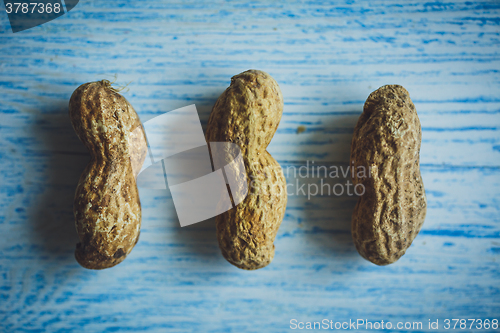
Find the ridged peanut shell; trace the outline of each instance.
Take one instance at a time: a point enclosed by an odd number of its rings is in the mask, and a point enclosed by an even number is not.
[[[123,261],[138,241],[141,222],[141,206],[135,178],[145,158],[147,151],[146,137],[138,115],[126,99],[113,89],[107,80],[83,84],[77,88],[70,98],[69,113],[75,132],[90,152],[91,158],[79,180],[74,199],[74,212],[76,227],[80,240],[76,247],[75,258],[84,268],[95,269],[109,268]]]
[[[355,246],[362,257],[378,265],[385,265],[393,263],[403,256],[420,230],[424,222],[427,204],[423,182],[421,177],[419,160],[422,132],[417,112],[406,89],[398,85],[386,85],[371,93],[365,103],[364,108],[355,128],[351,148],[351,161],[355,171],[353,180],[354,184],[363,184],[364,194],[359,198],[352,217],[352,234]]]
[[[256,70],[249,70],[231,78],[230,85],[218,99],[212,110],[208,123],[206,134],[206,142],[232,142],[240,146],[248,179],[249,194],[241,203],[232,209],[216,217],[216,227],[219,246],[224,257],[232,264],[243,269],[252,270],[267,266],[273,260],[275,249],[273,243],[285,212],[287,200],[285,179],[279,164],[266,150],[279,124],[283,109],[283,100],[280,88],[274,79],[267,73]]]

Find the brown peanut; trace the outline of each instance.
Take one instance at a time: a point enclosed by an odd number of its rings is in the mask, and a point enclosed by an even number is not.
[[[351,149],[351,159],[354,169],[353,183],[364,185],[365,193],[359,198],[352,217],[352,234],[355,245],[362,257],[378,265],[387,265],[395,262],[405,253],[420,230],[424,222],[427,204],[424,187],[421,176],[419,163],[421,139],[421,125],[414,105],[405,89],[398,85],[386,85],[371,93],[365,103],[363,111],[354,130]],[[361,168],[369,168],[369,172],[360,172]]]
[[[232,142],[240,146],[248,178],[248,195],[238,206],[216,217],[216,228],[219,245],[224,258],[237,267],[250,270],[266,267],[272,260],[275,252],[273,243],[285,212],[287,200],[285,178],[279,164],[266,150],[279,124],[283,109],[283,100],[280,88],[274,79],[267,73],[256,70],[249,70],[231,78],[230,85],[218,99],[211,112],[206,133],[206,142]]]
[[[135,179],[147,153],[147,146],[143,128],[137,113],[124,97],[112,88],[108,80],[86,83],[77,88],[70,98],[69,113],[74,130],[89,151],[91,158],[79,180],[74,198],[74,212],[76,227],[80,240],[76,247],[75,258],[84,268],[95,269],[109,268],[123,261],[138,241],[141,221],[141,207]]]

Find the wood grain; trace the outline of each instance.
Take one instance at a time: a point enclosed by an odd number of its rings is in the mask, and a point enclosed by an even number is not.
[[[41,26],[12,35],[6,14],[0,14],[0,231],[4,236],[0,250],[0,332],[113,332],[117,331],[180,332],[289,332],[291,319],[306,321],[364,319],[374,321],[423,321],[450,318],[498,318],[500,311],[500,96],[500,2],[493,1],[420,2],[414,1],[231,1],[81,1],[70,13]],[[292,169],[306,165],[347,166],[353,129],[368,94],[384,84],[400,84],[408,90],[417,109],[422,127],[421,169],[428,200],[428,212],[423,229],[400,261],[387,267],[377,267],[358,256],[351,239],[350,218],[357,198],[346,195],[338,196],[289,195],[285,217],[275,240],[276,252],[272,265],[255,272],[241,271],[227,263],[219,253],[213,220],[180,229],[169,191],[139,189],[143,213],[141,239],[125,262],[109,270],[94,272],[80,268],[72,256],[77,237],[72,216],[72,199],[78,178],[90,158],[71,128],[67,112],[68,100],[75,88],[85,82],[107,79],[129,87],[121,92],[137,111],[143,122],[159,114],[194,103],[205,125],[214,102],[227,86],[232,75],[253,68],[264,70],[279,82],[285,102],[282,120],[268,151],[284,168],[288,183],[314,184],[321,179],[293,177]],[[342,179],[328,179],[331,184],[346,182]],[[297,127],[305,125],[305,131],[297,135]]]

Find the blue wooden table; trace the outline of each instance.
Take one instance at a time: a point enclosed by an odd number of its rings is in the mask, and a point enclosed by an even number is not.
[[[477,328],[445,330],[445,319],[500,319],[500,1],[419,2],[415,1],[176,1],[81,1],[73,10],[53,21],[13,35],[2,4],[0,18],[0,332],[276,332],[299,331],[299,323],[331,321],[332,325],[359,320],[392,323],[392,331],[430,331],[429,322],[438,322],[440,331],[485,331]],[[285,103],[281,125],[268,149],[286,171],[306,165],[347,166],[353,128],[369,93],[385,84],[400,84],[408,89],[419,113],[423,131],[421,169],[428,200],[427,222],[405,256],[392,266],[378,267],[362,259],[354,248],[350,232],[350,218],[357,198],[351,195],[290,195],[285,218],[277,235],[275,261],[259,271],[241,271],[224,260],[218,248],[213,219],[181,229],[169,191],[140,189],[144,221],[140,241],[123,264],[100,272],[81,268],[73,257],[77,238],[72,210],[74,189],[90,156],[72,130],[68,115],[68,102],[72,92],[83,82],[107,79],[127,88],[122,91],[144,121],[171,110],[195,103],[204,126],[214,102],[230,82],[230,77],[250,68],[265,70],[276,79],[282,90]],[[300,178],[288,173],[287,182],[318,183],[319,178]],[[407,326],[421,322],[422,328]]]

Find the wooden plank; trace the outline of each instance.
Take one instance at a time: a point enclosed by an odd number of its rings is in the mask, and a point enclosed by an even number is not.
[[[289,332],[290,321],[357,320],[423,323],[422,331],[430,331],[427,322],[439,320],[441,330],[444,318],[500,319],[500,217],[500,101],[499,2],[492,1],[419,2],[415,1],[278,1],[270,2],[230,1],[114,1],[81,2],[65,16],[33,29],[12,35],[6,15],[0,15],[0,229],[4,236],[0,250],[0,332],[82,332],[138,331],[157,332]],[[139,243],[125,262],[109,270],[91,271],[81,268],[73,258],[76,237],[72,208],[75,186],[89,156],[71,128],[66,108],[73,89],[84,82],[102,79],[115,80],[144,121],[179,107],[195,103],[204,127],[216,98],[226,89],[232,76],[251,67],[268,71],[279,83],[286,103],[282,121],[269,149],[288,173],[287,184],[303,184],[306,189],[322,182],[318,177],[304,178],[289,172],[304,166],[347,167],[353,129],[368,94],[384,84],[400,84],[407,88],[418,110],[423,132],[421,155],[422,172],[429,206],[423,229],[403,258],[391,266],[377,267],[359,257],[350,236],[350,217],[356,201],[356,196],[314,195],[309,198],[291,186],[285,219],[277,235],[275,260],[267,268],[253,272],[238,270],[223,259],[218,248],[213,219],[180,229],[169,191],[140,188],[144,222]],[[348,178],[322,179],[330,185],[346,184]],[[305,132],[297,133],[298,126],[305,126]]]

